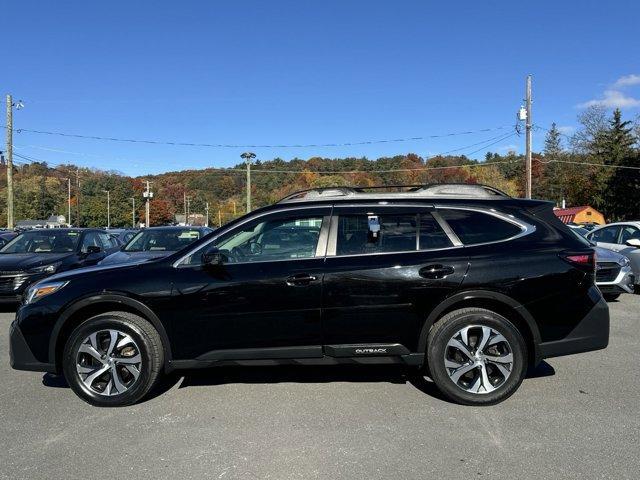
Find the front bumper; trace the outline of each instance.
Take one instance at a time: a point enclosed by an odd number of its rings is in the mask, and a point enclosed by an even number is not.
[[[40,371],[54,373],[56,372],[55,365],[50,363],[45,363],[38,361],[28,345],[15,319],[10,326],[10,363],[11,367],[17,370]]]
[[[609,309],[605,300],[601,298],[598,302],[565,338],[539,344],[538,354],[540,359],[545,358],[561,356],[607,348],[609,337]]]
[[[615,294],[628,293],[634,293],[634,284],[636,280],[632,270],[630,266],[625,266],[620,269],[620,271],[614,280],[606,282],[596,282],[598,287],[602,293],[611,293]]]

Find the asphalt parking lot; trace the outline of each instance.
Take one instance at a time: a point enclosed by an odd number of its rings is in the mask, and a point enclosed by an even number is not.
[[[301,368],[283,367],[221,368],[168,378],[162,393],[138,405],[117,409],[99,409],[85,404],[70,391],[60,377],[10,370],[8,354],[8,329],[14,313],[0,313],[0,479],[143,478],[201,479],[378,478],[418,479],[433,478],[639,478],[640,464],[638,453],[640,434],[639,329],[640,296],[625,295],[610,305],[612,321],[610,345],[607,350],[549,360],[532,373],[513,397],[498,406],[479,408],[458,406],[442,400],[428,382],[419,382],[400,368],[361,367]]]

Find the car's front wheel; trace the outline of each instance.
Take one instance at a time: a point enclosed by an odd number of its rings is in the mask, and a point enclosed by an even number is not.
[[[430,374],[437,387],[450,399],[458,403],[470,405],[489,405],[497,403],[507,398],[518,388],[525,376],[527,367],[527,353],[526,344],[521,333],[508,319],[490,310],[479,308],[464,308],[448,313],[435,323],[429,334],[427,344],[427,357]]]
[[[63,370],[68,383],[77,395],[89,403],[98,406],[123,406],[132,404],[143,398],[158,381],[163,363],[163,351],[160,337],[156,329],[147,320],[128,312],[108,312],[89,318],[73,330],[66,343],[63,355]]]

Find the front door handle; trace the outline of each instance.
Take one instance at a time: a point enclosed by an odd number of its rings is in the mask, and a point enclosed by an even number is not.
[[[432,279],[442,279],[449,275],[453,274],[455,270],[452,266],[437,264],[432,264],[424,267],[420,269],[419,273],[423,278]]]
[[[286,284],[289,286],[302,286],[307,285],[311,282],[317,280],[317,277],[312,275],[306,274],[298,274],[291,276],[286,279]]]

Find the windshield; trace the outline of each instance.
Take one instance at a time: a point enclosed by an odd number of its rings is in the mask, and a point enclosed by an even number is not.
[[[0,253],[6,254],[23,253],[66,253],[75,251],[80,237],[80,232],[76,231],[61,231],[53,229],[51,230],[40,230],[24,232],[5,245],[0,251]]]
[[[200,238],[200,232],[196,229],[164,229],[162,230],[145,230],[140,232],[131,239],[123,249],[124,251],[129,252],[156,251],[177,251],[192,243]]]

